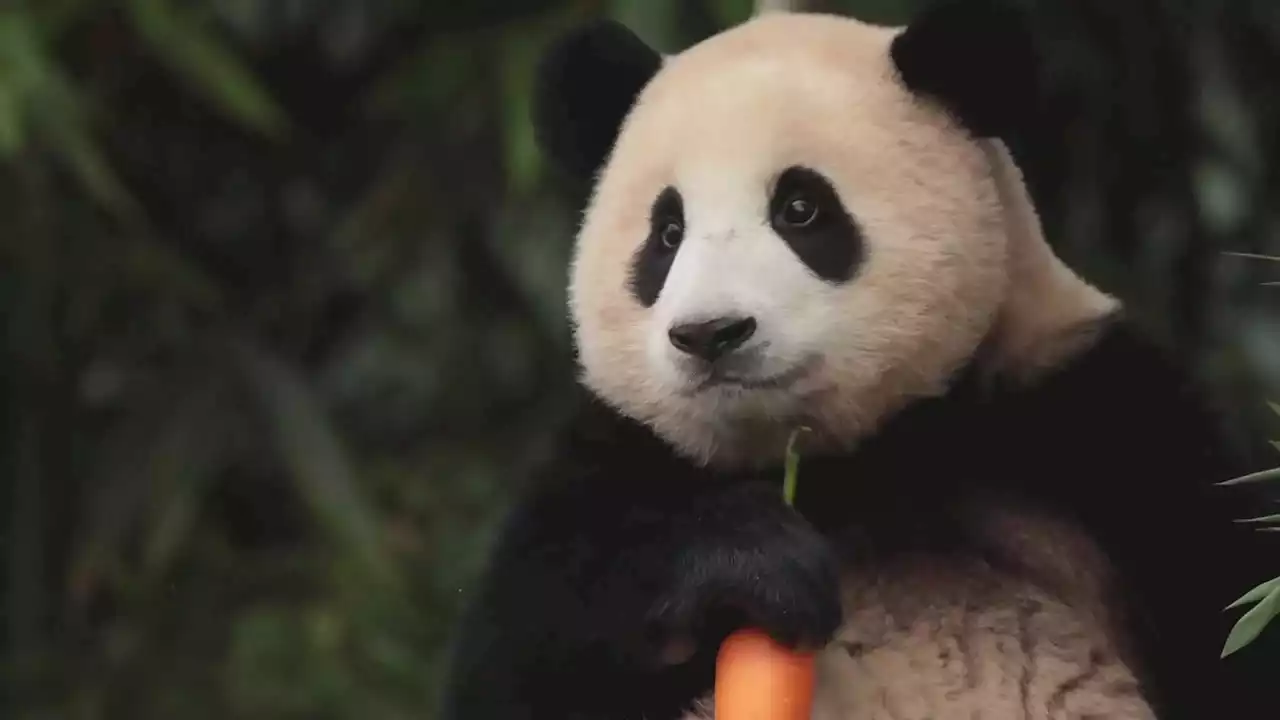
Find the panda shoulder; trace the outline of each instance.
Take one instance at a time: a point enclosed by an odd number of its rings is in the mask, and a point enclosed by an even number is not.
[[[1063,333],[1051,365],[1037,369],[1036,379],[1006,383],[1004,394],[1033,415],[1041,415],[1034,424],[1115,452],[1117,462],[1127,457],[1134,469],[1191,463],[1182,470],[1199,467],[1213,476],[1200,478],[1207,482],[1224,481],[1244,470],[1238,451],[1228,440],[1227,412],[1213,386],[1192,365],[1184,354],[1160,341],[1122,308]]]

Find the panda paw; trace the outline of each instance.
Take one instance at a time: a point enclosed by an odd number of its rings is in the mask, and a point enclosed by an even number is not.
[[[701,513],[703,531],[676,558],[673,580],[649,610],[647,626],[665,640],[664,651],[670,656],[672,647],[691,640],[697,647],[716,640],[731,630],[749,626],[763,630],[777,641],[791,648],[818,649],[831,640],[842,619],[839,574],[835,555],[826,541],[808,522],[781,500],[775,486],[744,487]]]

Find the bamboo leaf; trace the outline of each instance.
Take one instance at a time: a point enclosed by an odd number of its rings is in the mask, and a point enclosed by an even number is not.
[[[1225,254],[1237,257],[1249,259],[1254,259],[1277,262],[1280,262],[1280,256],[1275,256],[1263,254],[1243,252],[1227,251]]]
[[[281,360],[251,346],[239,345],[235,353],[251,385],[260,399],[269,421],[277,447],[302,496],[342,549],[347,551],[366,568],[383,580],[395,580],[382,545],[377,514],[367,499],[362,496],[351,462],[336,431],[331,425],[326,413],[298,373]]]
[[[1239,523],[1273,523],[1280,522],[1280,514],[1272,514],[1272,515],[1236,520]]]
[[[279,137],[288,125],[284,113],[239,58],[187,10],[171,0],[129,0],[130,17],[136,30],[173,71],[194,83],[196,89],[233,121],[269,137]]]
[[[137,216],[140,210],[115,174],[92,138],[87,117],[74,85],[45,49],[34,23],[24,14],[9,12],[0,15],[0,75],[6,84],[1,94],[6,95],[9,117],[0,122],[11,125],[5,131],[11,144],[30,132],[37,133],[46,146],[60,158],[93,199],[118,217]],[[29,125],[32,118],[39,118],[39,122]]]
[[[1222,486],[1229,486],[1257,482],[1263,482],[1273,480],[1280,479],[1280,467],[1277,467],[1252,473],[1216,484]]]
[[[114,174],[91,137],[84,112],[72,83],[52,60],[40,42],[40,34],[27,15],[12,11],[0,14],[0,76],[4,83],[0,90],[0,132],[6,153],[15,152],[25,136],[30,118],[37,117],[41,120],[34,126],[53,152],[60,156],[91,197],[117,216],[136,214],[137,207]]]
[[[801,434],[809,430],[805,426],[799,426],[790,435],[785,450],[785,462],[784,485],[783,491],[784,499],[788,505],[793,505],[798,481],[798,467],[800,456],[795,447],[796,442]]]
[[[1280,588],[1280,576],[1262,583],[1250,590],[1235,601],[1226,607],[1227,611],[1247,604],[1254,603],[1262,599],[1272,591]]]
[[[1275,616],[1280,613],[1280,585],[1271,588],[1259,602],[1236,622],[1229,634],[1222,651],[1221,656],[1225,658],[1241,649],[1257,638]]]

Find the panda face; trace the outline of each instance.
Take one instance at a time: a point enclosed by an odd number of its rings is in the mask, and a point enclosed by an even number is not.
[[[707,203],[696,190],[683,194],[673,185],[663,189],[651,208],[648,236],[631,258],[630,291],[636,302],[651,312],[645,332],[645,350],[650,369],[660,381],[684,397],[734,398],[751,391],[784,392],[816,370],[822,359],[821,331],[832,323],[824,315],[839,304],[839,290],[857,274],[863,247],[858,227],[845,210],[829,180],[816,171],[795,166],[767,178],[747,176],[749,185],[726,192],[736,197]]]
[[[847,448],[912,398],[944,393],[950,375],[970,358],[996,326],[1009,293],[1013,227],[994,172],[992,153],[939,107],[924,101],[902,86],[889,53],[895,31],[833,16],[779,15],[758,18],[666,59],[626,116],[584,218],[573,261],[569,299],[584,382],[620,410],[650,425],[684,453],[701,462],[729,465],[777,460],[793,427],[805,424],[817,444]]]

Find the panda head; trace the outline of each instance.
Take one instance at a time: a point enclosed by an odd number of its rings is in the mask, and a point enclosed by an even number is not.
[[[1022,376],[1061,357],[1091,322],[1112,312],[1115,302],[1070,272],[1047,247],[1020,176],[996,136],[1032,116],[1035,57],[1021,16],[993,2],[972,2],[935,9],[905,28],[880,27],[829,15],[768,13],[675,54],[663,57],[616,23],[602,23],[568,36],[549,52],[541,67],[535,121],[541,143],[552,157],[596,184],[579,233],[571,270],[570,305],[583,382],[607,402],[648,426],[694,461],[729,466],[777,460],[793,427],[807,425],[819,446],[849,448],[912,399],[944,394],[952,374],[978,358],[993,373]]]

